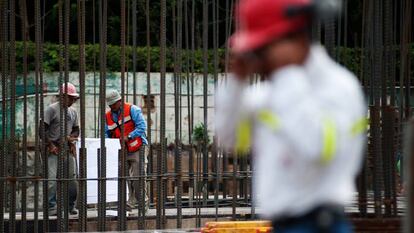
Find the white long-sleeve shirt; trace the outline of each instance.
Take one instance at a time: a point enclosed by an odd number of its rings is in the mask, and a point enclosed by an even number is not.
[[[301,215],[321,204],[335,204],[344,205],[351,200],[355,188],[354,182],[362,161],[362,153],[365,140],[364,125],[366,114],[366,106],[361,88],[356,77],[331,59],[323,48],[315,45],[311,49],[308,57],[303,66],[288,66],[274,72],[269,80],[255,86],[249,86],[235,78],[229,78],[227,84],[218,93],[216,103],[217,108],[216,127],[221,143],[228,148],[246,147],[249,139],[246,133],[250,135],[251,146],[254,162],[254,201],[266,218],[291,217]]]

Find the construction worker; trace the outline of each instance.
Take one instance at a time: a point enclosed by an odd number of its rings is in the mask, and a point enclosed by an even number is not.
[[[362,91],[356,77],[349,71],[332,60],[322,46],[312,43],[310,37],[310,27],[316,14],[314,2],[310,0],[241,0],[236,8],[236,20],[237,30],[231,38],[231,68],[232,74],[224,86],[219,89],[216,102],[217,111],[216,126],[220,141],[225,147],[233,149],[240,153],[252,152],[254,160],[253,182],[254,186],[254,201],[265,218],[271,220],[275,231],[279,233],[292,232],[352,232],[351,228],[344,216],[343,208],[352,198],[355,188],[354,182],[361,165],[366,121],[366,107]],[[257,86],[249,86],[249,77],[253,74],[262,74],[265,80]]]
[[[78,114],[75,108],[71,107],[77,100],[79,96],[74,85],[68,82],[64,84],[60,87],[60,91],[63,95],[63,104],[64,109],[60,109],[61,104],[60,102],[56,102],[48,106],[45,110],[43,124],[44,124],[45,136],[41,138],[46,142],[48,153],[48,179],[57,179],[59,157],[61,142],[61,123],[66,122],[66,129],[62,129],[67,132],[63,143],[67,143],[69,157],[68,161],[64,156],[64,164],[68,164],[69,178],[75,179],[77,175],[76,162],[76,151],[75,142],[79,136],[80,130],[78,118]],[[57,215],[56,200],[56,192],[57,188],[56,181],[48,181],[49,215]],[[78,212],[75,207],[75,203],[77,196],[77,181],[72,179],[69,183],[69,208],[70,214],[77,214]],[[60,111],[63,111],[63,115],[65,119],[61,119]],[[66,111],[66,118],[64,115]]]
[[[140,176],[139,171],[139,165],[140,161],[139,152],[142,146],[144,146],[144,162],[143,171],[146,176],[146,169],[147,171],[148,142],[145,133],[147,125],[140,108],[139,107],[129,103],[125,103],[122,105],[120,93],[115,90],[111,90],[107,93],[106,98],[107,103],[111,109],[106,114],[106,136],[109,138],[119,138],[121,143],[125,143],[125,147],[127,151],[127,167],[129,176],[134,177]],[[135,181],[127,180],[129,194],[127,204],[128,211],[132,210],[135,206],[139,196],[138,187],[139,182],[136,179]],[[146,211],[149,207],[147,189],[147,182],[144,182],[144,189],[146,206],[145,204]],[[122,136],[121,129],[122,121],[124,124],[124,131]],[[123,117],[120,115],[123,110]]]

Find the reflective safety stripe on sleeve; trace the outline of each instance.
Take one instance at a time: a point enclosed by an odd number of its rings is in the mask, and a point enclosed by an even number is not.
[[[335,123],[330,119],[325,119],[323,122],[323,131],[322,129],[323,136],[322,134],[323,140],[322,155],[321,162],[322,164],[326,164],[330,162],[333,159],[336,152],[337,142],[337,129]]]
[[[252,125],[251,121],[248,119],[244,119],[239,122],[239,123],[236,129],[236,136],[235,149],[237,153],[247,153],[251,145],[251,141]]]
[[[258,117],[258,121],[265,125],[265,126],[269,128],[273,131],[275,131],[279,128],[280,122],[280,121],[277,115],[268,110],[263,110],[259,112]]]
[[[356,136],[366,131],[369,124],[369,119],[368,119],[364,117],[360,119],[353,124],[351,128],[351,134],[352,136]]]

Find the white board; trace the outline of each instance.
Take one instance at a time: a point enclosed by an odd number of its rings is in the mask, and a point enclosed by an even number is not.
[[[105,139],[106,155],[106,178],[118,178],[118,152],[120,148],[120,144],[118,139]],[[87,179],[98,178],[98,154],[97,149],[100,148],[100,138],[85,138],[85,146],[87,149]],[[96,179],[92,181],[87,181],[87,204],[93,204],[98,203],[98,183]],[[117,195],[118,193],[118,182],[115,180],[107,180],[106,183],[106,202],[116,202],[118,199]],[[80,140],[77,144],[78,158],[78,169],[79,167],[79,154]]]

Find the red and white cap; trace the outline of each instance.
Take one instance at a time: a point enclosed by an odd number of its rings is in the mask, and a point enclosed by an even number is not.
[[[67,82],[67,83],[62,84],[61,88],[61,92],[62,94],[66,94],[73,97],[79,98],[79,94],[76,91],[76,87],[71,83]]]
[[[230,42],[232,50],[239,53],[249,52],[264,46],[272,41],[297,31],[303,29],[310,24],[309,16],[305,14],[301,14],[293,16],[289,15],[289,10],[308,6],[312,4],[312,0],[241,0],[239,4],[236,7],[236,12],[235,17],[239,27],[231,37]]]

